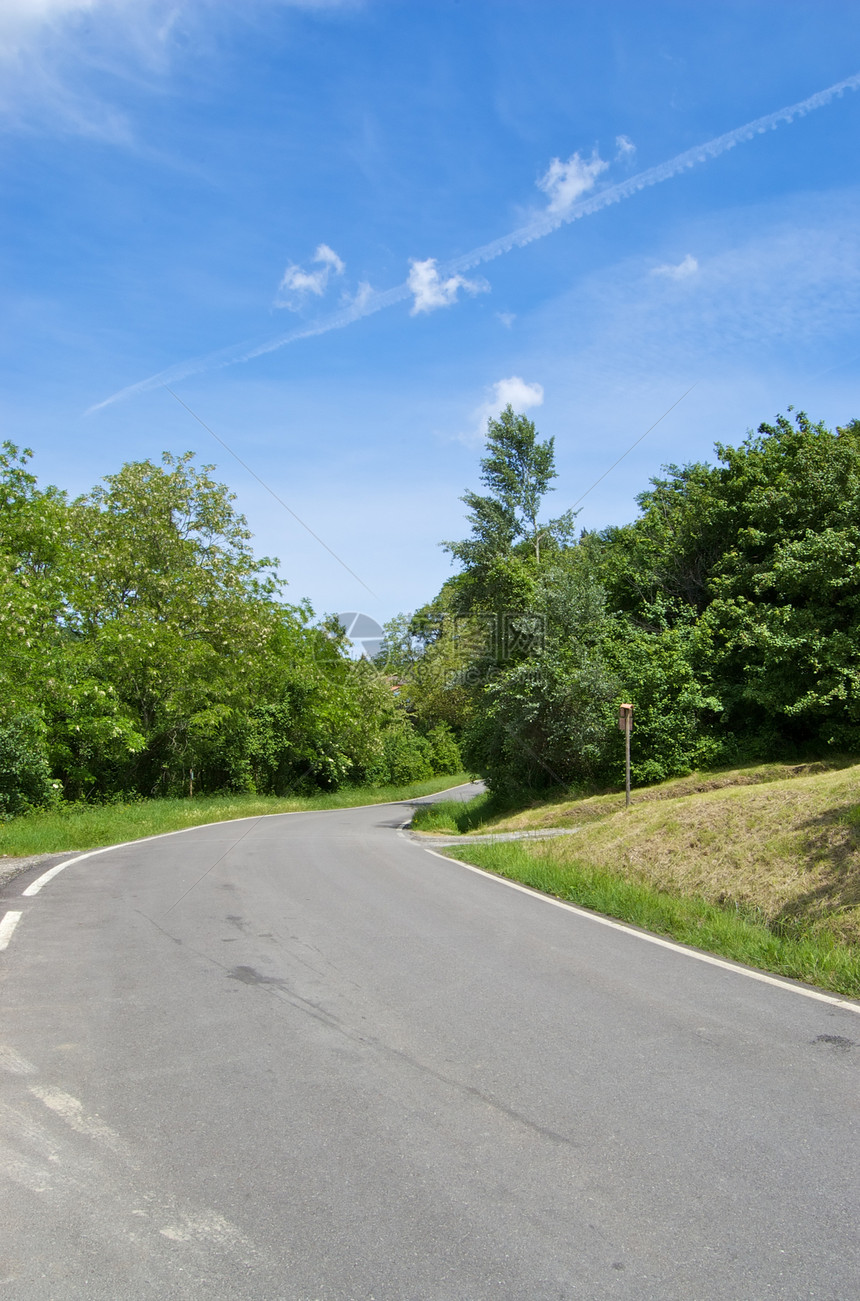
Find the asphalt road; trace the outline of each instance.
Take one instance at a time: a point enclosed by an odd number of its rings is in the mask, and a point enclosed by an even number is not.
[[[646,942],[432,855],[396,832],[409,810],[401,806],[289,815],[216,825],[99,854],[59,872],[36,896],[22,896],[36,868],[4,887],[0,913],[22,912],[0,961],[0,1297],[34,1301],[194,1298],[266,1301],[739,1301],[847,1300],[860,1294],[858,1251],[860,1014]]]

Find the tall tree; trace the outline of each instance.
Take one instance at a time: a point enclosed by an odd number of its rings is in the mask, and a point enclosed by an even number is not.
[[[570,510],[556,519],[540,522],[542,501],[556,476],[553,438],[540,442],[534,423],[508,405],[497,419],[488,420],[486,454],[481,461],[481,481],[488,491],[483,494],[468,490],[461,499],[465,503],[472,534],[466,540],[442,543],[444,547],[463,567],[463,575],[454,583],[459,605],[464,610],[527,608],[533,590],[534,572],[544,555],[570,539],[575,516]]]
[[[175,784],[186,767],[204,767],[249,709],[265,666],[266,648],[285,614],[275,600],[281,585],[272,573],[273,561],[253,556],[248,529],[227,488],[211,479],[212,466],[195,467],[192,456],[163,455],[161,466],[149,461],[128,464],[72,505],[76,535],[66,557],[66,650],[51,700],[53,757],[73,789],[133,787],[147,794],[163,781]]]

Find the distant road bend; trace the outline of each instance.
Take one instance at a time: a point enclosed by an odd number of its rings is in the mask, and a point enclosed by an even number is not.
[[[654,945],[431,854],[396,831],[410,811],[403,805],[244,819],[114,849],[67,867],[34,896],[22,895],[38,868],[4,887],[0,914],[21,913],[0,961],[0,1296],[20,1301],[162,1301],[695,1301],[845,1301],[860,1294],[858,1251],[860,1017],[852,1007],[823,1002]]]

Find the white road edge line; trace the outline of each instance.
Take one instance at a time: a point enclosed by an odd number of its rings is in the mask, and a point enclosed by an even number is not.
[[[404,836],[409,843],[449,864],[453,864],[555,907],[564,909],[592,922],[624,932],[638,939],[675,952],[698,961],[819,1001],[824,1002],[860,1015],[860,1002],[844,999],[734,963],[643,931],[629,925],[558,899],[468,863],[444,855]]]
[[[23,914],[19,911],[8,911],[0,921],[0,951],[5,950],[8,946],[14,931]]]
[[[220,826],[252,820],[260,820],[271,817],[287,817],[305,814],[322,814],[346,812],[367,808],[381,808],[410,802],[408,798],[404,800],[394,800],[386,802],[332,809],[312,810],[293,810],[280,813],[249,815],[245,817],[233,819],[225,819],[178,829],[174,831],[148,836],[95,849],[69,859],[49,869],[22,891],[22,896],[31,897],[37,895],[46,884],[66,868],[97,855],[122,848],[202,829],[211,826]],[[468,782],[430,794],[445,794],[473,783]],[[423,799],[427,796],[416,796],[412,799]]]

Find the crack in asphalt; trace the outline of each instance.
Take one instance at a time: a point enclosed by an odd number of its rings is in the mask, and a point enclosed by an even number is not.
[[[386,1043],[382,1039],[350,1027],[321,1003],[298,994],[284,977],[264,975],[249,965],[228,966],[208,953],[186,946],[187,950],[209,963],[230,979],[250,987],[258,987],[352,1042],[388,1057],[466,1096],[477,1100],[526,1129],[554,1143],[577,1149],[581,1146],[569,1136],[545,1126],[479,1089],[440,1071],[403,1050]],[[138,913],[177,945],[184,942],[171,935],[144,913]]]
[[[250,986],[264,987],[296,1009],[312,1016],[326,1026],[354,1042],[402,1063],[465,1095],[476,1099],[524,1127],[556,1143],[576,1148],[580,1146],[569,1137],[541,1124],[472,1085],[467,1084],[429,1065],[402,1049],[398,1049],[378,1038],[352,1029],[320,1003],[307,999],[295,992],[284,978],[264,975],[249,966],[237,966],[226,972],[229,978]]]

